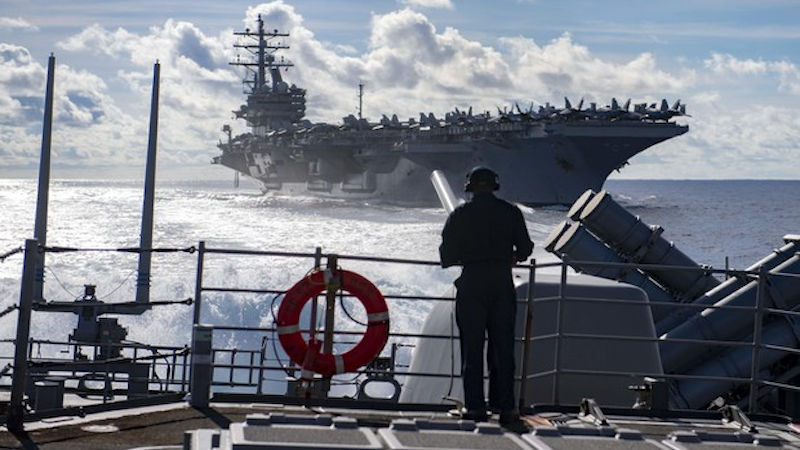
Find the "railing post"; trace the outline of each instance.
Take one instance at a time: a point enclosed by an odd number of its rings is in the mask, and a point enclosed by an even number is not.
[[[525,308],[525,320],[524,335],[522,345],[521,372],[521,381],[519,391],[518,408],[521,412],[526,406],[526,387],[528,378],[530,342],[532,333],[533,303],[535,282],[535,273],[536,261],[532,260],[529,270],[529,274],[528,285]]]
[[[763,315],[765,303],[765,297],[767,294],[767,284],[766,286],[767,271],[762,265],[759,270],[757,285],[756,309],[754,317],[753,346],[750,381],[749,404],[748,413],[755,413],[758,394],[760,365],[760,357],[762,341]]]
[[[314,296],[311,300],[311,304],[309,324],[309,341],[316,339],[316,327],[318,311],[318,297]],[[314,268],[318,270],[321,266],[322,256],[322,250],[320,246],[315,248],[314,264]]]
[[[341,274],[338,270],[338,256],[334,254],[330,254],[327,260],[327,270],[330,270],[332,274],[336,274],[327,287],[326,291],[326,295],[325,312],[326,310],[325,320],[324,337],[323,352],[333,354],[334,329],[335,323],[335,309],[336,295],[341,283]]]
[[[213,374],[212,361],[212,349],[213,327],[206,325],[195,324],[193,328],[192,344],[192,350],[190,392],[190,402],[191,406],[198,408],[208,407],[211,393],[211,383]]]
[[[202,294],[202,284],[204,263],[205,247],[205,242],[200,240],[198,247],[198,255],[196,275],[196,281],[194,301],[193,325],[195,326],[200,323],[202,300],[201,302]]]
[[[560,405],[560,371],[562,328],[563,323],[562,319],[563,307],[563,301],[566,295],[567,279],[567,269],[568,265],[562,262],[562,267],[559,288],[559,293],[556,302],[556,326],[554,350],[554,376],[552,397],[554,405]]]
[[[261,343],[260,350],[258,383],[257,390],[257,395],[263,394],[263,384],[265,371],[265,367],[264,367],[267,363],[267,349],[268,337],[264,336]]]
[[[28,363],[27,356],[34,291],[34,286],[37,261],[39,261],[38,249],[38,240],[28,238],[25,242],[25,252],[21,285],[18,321],[15,345],[15,350],[11,397],[7,418],[7,427],[9,431],[20,432],[24,430],[24,397]]]
[[[327,265],[325,269],[336,275],[331,280],[326,290],[325,297],[325,322],[323,348],[323,353],[333,354],[334,341],[335,337],[335,315],[336,295],[341,285],[341,273],[338,269],[338,255],[334,254],[329,254],[327,258]],[[330,378],[324,378],[321,383],[322,392],[326,395],[330,390],[331,382]]]
[[[190,394],[190,404],[194,407],[208,407],[213,373],[212,365],[213,361],[212,348],[213,328],[205,325],[200,325],[202,300],[202,286],[205,251],[205,241],[200,241],[198,245],[198,255],[194,304],[192,340],[189,390]]]

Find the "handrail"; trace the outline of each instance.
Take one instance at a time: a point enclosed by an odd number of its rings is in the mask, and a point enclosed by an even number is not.
[[[523,345],[519,360],[523,369],[516,378],[519,385],[519,406],[525,405],[525,381],[542,375],[526,373],[529,366],[529,343],[549,339],[555,339],[555,361],[553,394],[552,399],[555,404],[559,403],[559,379],[562,375],[586,372],[564,369],[560,362],[561,342],[566,339],[634,341],[660,343],[664,341],[657,336],[648,338],[627,336],[602,335],[587,333],[564,332],[562,328],[562,302],[595,302],[624,304],[629,302],[625,300],[582,297],[568,294],[569,279],[568,274],[569,266],[563,262],[537,264],[535,260],[530,266],[522,265],[516,267],[529,270],[529,279],[535,282],[535,271],[559,267],[561,279],[558,295],[549,297],[532,297],[524,302],[526,308],[549,301],[555,301],[558,306],[556,314],[557,321],[556,330],[552,335],[532,335],[527,322],[524,336],[516,338]],[[755,280],[762,280],[769,276],[784,276],[743,270],[722,270],[705,267],[679,267],[668,265],[629,264],[570,261],[570,263],[584,266],[623,267],[630,270],[639,269],[670,271],[690,270],[717,275],[745,277]],[[771,351],[794,350],[753,341],[705,339],[669,339],[665,341],[709,346],[724,346],[734,348],[750,348],[755,355],[754,365],[757,361],[758,349],[763,348]],[[757,395],[757,389],[769,381],[759,379],[759,371],[755,371],[750,377],[722,377],[681,374],[648,373],[636,374],[643,377],[648,376],[670,379],[724,380],[740,383],[750,383],[752,395]],[[366,257],[335,254],[339,261],[364,261],[391,264],[408,264],[420,266],[439,266],[438,262],[380,257]],[[211,249],[206,248],[206,253],[222,253],[242,255],[315,258],[327,258],[318,251],[314,253],[264,252],[259,251]],[[688,303],[651,302],[651,306],[667,306],[697,311],[722,309],[752,311],[753,306],[699,305]],[[201,293],[255,293],[279,295],[285,292],[279,289],[259,289],[212,287],[199,284]],[[429,301],[454,301],[448,297],[395,295],[386,292],[385,297],[390,301],[394,299]],[[442,336],[413,333],[392,332],[389,338],[417,338],[442,339]],[[781,314],[796,315],[799,313],[761,306],[759,316]],[[391,376],[438,376],[430,373],[423,374],[398,371],[390,371]],[[336,335],[345,336],[359,334],[351,331],[339,331]],[[632,375],[628,372],[611,372],[601,374]],[[236,328],[223,326],[216,327],[220,330],[229,330]],[[461,376],[458,372],[444,377]],[[755,334],[760,337],[761,330],[757,329]],[[273,332],[269,327],[262,331]],[[276,366],[262,367],[270,370]],[[232,364],[230,369],[240,368]],[[752,397],[749,403],[756,405]],[[291,370],[300,370],[295,365]],[[595,371],[598,376],[602,371]],[[284,365],[277,366],[285,369]]]
[[[565,306],[581,303],[630,304],[628,300],[580,296],[570,292],[572,280],[569,264],[562,262],[519,264],[516,269],[527,272],[528,283],[536,284],[539,271],[555,275],[552,270],[558,268],[558,294],[544,296],[529,288],[527,298],[517,300],[525,310],[523,335],[516,338],[521,350],[518,359],[520,370],[515,377],[519,387],[517,403],[520,407],[528,406],[526,387],[528,381],[553,376],[551,401],[555,404],[561,403],[559,388],[563,375],[588,374],[599,376],[621,375],[656,378],[673,381],[690,380],[725,381],[748,387],[748,393],[741,400],[752,412],[757,411],[761,390],[769,388],[800,392],[800,387],[787,382],[768,379],[757,364],[766,353],[779,352],[783,355],[799,355],[799,348],[762,341],[767,327],[779,320],[796,320],[800,314],[799,310],[785,310],[767,304],[767,280],[776,277],[800,278],[797,274],[771,273],[764,271],[721,270],[708,268],[586,262],[576,262],[582,266],[623,266],[629,268],[700,271],[721,276],[745,276],[759,282],[757,305],[747,306],[659,302],[650,302],[649,306],[667,306],[686,309],[694,313],[709,310],[752,311],[754,315],[752,337],[743,339],[690,339],[653,336],[631,336],[568,331],[563,326],[568,311]],[[596,370],[592,371],[571,369],[563,366],[564,343],[568,340],[641,342],[653,344],[678,343],[749,350],[752,366],[749,376],[714,376],[685,373],[638,373]],[[299,373],[300,367],[283,355],[277,343],[277,331],[274,325],[246,326],[209,324],[214,333],[242,333],[255,336],[252,348],[212,348],[212,369],[216,375],[211,382],[214,392],[224,392],[229,388],[261,395],[266,393],[264,386],[291,381],[291,373]],[[253,256],[309,259],[309,265],[316,264],[334,255],[339,261],[356,261],[423,268],[438,267],[439,262],[396,258],[323,254],[319,249],[315,252],[290,252],[210,248],[202,242],[196,247],[197,259],[193,324],[199,324],[202,308],[208,302],[216,302],[227,294],[244,295],[249,294],[281,296],[287,288],[205,286],[203,277],[208,269],[206,259],[214,255]],[[129,361],[150,361],[151,368],[145,381],[152,391],[186,392],[189,384],[191,356],[178,354],[180,347],[176,347],[170,355],[143,357],[135,352],[167,348],[154,346],[119,345],[133,354]],[[452,336],[424,333],[413,330],[390,330],[389,339],[401,352],[402,360],[393,360],[389,370],[364,369],[357,374],[343,375],[344,383],[361,384],[365,378],[378,374],[392,378],[419,376],[438,378],[460,377],[460,369],[446,374],[431,371],[411,372],[407,358],[417,339],[451,340]],[[555,302],[555,329],[552,333],[536,334],[529,316],[533,308],[549,302]],[[552,339],[555,350],[553,368],[532,373],[531,344]],[[453,296],[384,292],[387,302],[407,301],[432,302],[454,302]],[[77,363],[78,369],[70,369],[68,364],[60,364],[57,372],[70,383],[78,381],[90,365]],[[76,348],[90,344],[45,340],[30,340],[27,355],[34,355],[34,346],[68,346]],[[335,331],[336,342],[343,344],[361,333],[353,328]],[[135,376],[118,378],[110,375],[111,383],[142,381]],[[6,372],[0,373],[0,384],[4,384],[11,376]],[[343,293],[344,298],[353,297]]]

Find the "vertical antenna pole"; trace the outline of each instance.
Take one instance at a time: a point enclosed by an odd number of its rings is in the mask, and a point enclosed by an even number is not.
[[[358,96],[359,100],[358,111],[358,120],[362,119],[363,101],[363,90],[364,86],[363,83],[359,83],[358,88],[359,86],[359,92]]]
[[[266,84],[266,43],[265,38],[264,23],[260,15],[258,17],[258,40],[259,44],[257,57],[258,59],[258,79],[255,84],[255,91]]]
[[[154,73],[151,104],[150,124],[145,178],[144,197],[141,228],[139,262],[137,282],[136,303],[148,304],[150,299],[150,274],[152,254],[152,244],[156,166],[156,160],[158,125],[159,86],[160,80],[160,65],[158,61],[154,64]]]
[[[34,237],[43,248],[46,244],[49,189],[51,158],[52,125],[55,69],[55,56],[51,53],[48,63],[48,72],[45,101],[41,150],[39,173],[37,203],[34,230]],[[33,294],[33,298],[37,300],[43,299],[44,268],[44,252],[40,252],[37,257],[35,273],[36,273]]]

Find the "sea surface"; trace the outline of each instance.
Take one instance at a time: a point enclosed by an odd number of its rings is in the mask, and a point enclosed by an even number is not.
[[[160,182],[156,191],[154,248],[184,250],[205,242],[208,247],[313,253],[318,246],[324,252],[437,262],[440,232],[447,215],[440,208],[410,208],[377,202],[357,202],[263,195],[252,185],[236,189],[224,182]],[[663,236],[699,264],[744,269],[783,245],[783,235],[800,233],[800,181],[656,181],[610,180],[605,187],[619,203],[647,224],[663,226]],[[142,204],[141,181],[87,181],[61,180],[51,183],[47,245],[73,247],[83,251],[48,254],[44,293],[47,300],[70,301],[81,297],[86,284],[96,285],[98,298],[106,302],[133,301],[137,263],[136,255],[112,251],[120,247],[138,247]],[[313,267],[312,259],[210,255],[205,264],[204,286],[287,290]],[[368,277],[384,293],[409,296],[441,296],[458,275],[458,269],[441,269],[435,266],[393,265],[344,259],[340,265]],[[22,246],[33,234],[37,186],[35,180],[0,180],[0,256]],[[184,305],[159,306],[140,316],[119,316],[119,322],[128,328],[127,340],[168,345],[185,345],[189,339],[193,309]],[[210,294],[204,302],[202,321],[243,327],[272,324],[275,294]],[[151,300],[172,301],[194,297],[197,254],[183,251],[153,255]],[[533,254],[538,263],[558,260],[540,246],[557,224],[566,219],[566,208],[522,208],[531,235],[537,246]],[[77,323],[74,314],[34,312],[31,335],[40,339],[65,340]],[[5,256],[0,263],[0,311],[19,302],[22,253]],[[419,332],[431,305],[426,301],[403,301],[392,303],[392,332]],[[0,316],[0,339],[13,340],[17,314]]]

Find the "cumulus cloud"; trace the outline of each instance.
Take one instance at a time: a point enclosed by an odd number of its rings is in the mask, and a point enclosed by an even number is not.
[[[254,28],[260,15],[268,28],[291,34],[278,40],[292,47],[280,54],[296,64],[283,74],[286,81],[308,90],[307,119],[314,121],[340,122],[343,116],[357,111],[359,82],[365,84],[364,115],[373,121],[395,112],[402,119],[433,111],[439,118],[455,107],[495,112],[497,108],[563,102],[563,97],[606,105],[614,96],[621,102],[631,96],[633,103],[688,99],[692,132],[647,152],[641,164],[633,164],[623,172],[634,177],[653,167],[648,160],[679,170],[661,169],[658,173],[687,175],[688,170],[717,170],[721,177],[737,168],[723,164],[708,165],[708,153],[751,152],[741,157],[769,155],[777,161],[798,146],[792,131],[800,126],[790,104],[767,100],[761,105],[737,103],[730,90],[723,90],[721,80],[734,81],[742,76],[763,79],[781,93],[800,94],[800,78],[797,67],[788,61],[756,61],[715,53],[698,66],[684,60],[675,66],[661,62],[653,52],[611,60],[597,54],[567,33],[544,43],[522,36],[500,36],[497,46],[473,40],[453,28],[438,29],[418,7],[452,7],[451,1],[408,0],[402,9],[372,17],[367,49],[362,52],[319,40],[294,8],[280,0],[249,7],[236,29]],[[250,55],[233,49],[232,28],[214,37],[192,23],[170,19],[144,32],[89,26],[60,44],[56,110],[58,148],[76,166],[91,164],[134,165],[143,162],[153,62],[161,61],[161,87],[160,162],[179,167],[208,167],[223,124],[232,123],[236,132],[246,131],[243,121],[233,121],[230,113],[245,101],[240,80],[246,72],[227,63]],[[34,160],[41,128],[41,108],[45,70],[23,47],[0,43],[0,139],[13,145],[0,147],[0,164],[20,164]],[[89,54],[113,60],[119,68],[111,78],[102,79],[88,70],[75,70],[63,62]],[[741,111],[748,113],[747,127],[742,127]],[[192,168],[184,176],[195,176]]]
[[[451,0],[403,0],[402,3],[411,7],[427,8],[434,9],[454,9],[454,6]]]
[[[60,48],[73,52],[90,52],[96,54],[114,57],[119,57],[130,47],[131,43],[130,39],[133,35],[127,31],[120,28],[115,31],[111,32],[107,30],[99,24],[93,24],[83,30],[79,33],[58,44]]]
[[[718,179],[749,178],[797,179],[797,165],[786,162],[797,159],[794,155],[800,146],[800,136],[795,132],[800,126],[800,119],[794,111],[800,84],[797,67],[790,62],[743,59],[728,54],[712,53],[702,64],[702,71],[688,88],[690,111],[693,117],[689,121],[692,130],[684,137],[657,146],[635,159],[633,164],[626,170],[626,176],[631,178],[652,177],[676,178],[676,173],[685,178],[714,178]]]
[[[796,179],[797,165],[786,162],[795,160],[794,154],[800,145],[800,137],[793,130],[800,128],[800,119],[785,108],[767,105],[735,111],[721,109],[711,110],[700,104],[691,124],[692,130],[685,137],[662,144],[636,158],[636,163],[629,166],[631,178],[643,177],[652,178],[771,179]]]
[[[74,131],[76,135],[95,134],[91,142],[105,145],[75,152],[77,165],[93,161],[113,165],[135,164],[142,160],[147,133],[147,114],[153,77],[153,64],[157,61],[161,64],[160,115],[160,145],[164,150],[159,158],[165,164],[206,164],[212,155],[222,122],[228,118],[238,101],[239,78],[228,66],[230,37],[207,36],[193,24],[169,19],[162,26],[150,28],[147,34],[137,34],[124,29],[108,30],[99,25],[92,25],[59,45],[69,53],[89,53],[112,58],[118,61],[121,68],[117,73],[117,80],[129,89],[125,92],[111,95],[104,83],[85,72],[78,73],[86,86],[94,86],[94,91],[73,89],[57,101],[73,121],[64,120],[62,125],[83,125],[87,129]],[[115,101],[124,101],[125,105],[118,105]]]
[[[46,75],[46,68],[32,58],[27,49],[17,46],[0,43],[0,106],[0,121],[3,125],[4,144],[2,148],[4,165],[28,165],[38,157],[39,140],[41,135]],[[54,120],[63,127],[54,133],[54,141],[59,143],[58,150],[54,150],[55,154],[76,154],[78,149],[90,142],[105,142],[110,137],[107,133],[96,135],[94,130],[105,125],[104,117],[117,111],[114,102],[108,94],[105,83],[98,77],[86,71],[76,70],[65,64],[57,64],[56,69]],[[113,125],[114,133],[121,134],[126,127],[125,122]]]
[[[568,34],[542,45],[526,37],[503,38],[498,48],[465,38],[457,29],[447,28],[440,31],[424,14],[408,8],[372,17],[368,51],[362,55],[343,54],[317,40],[293,9],[280,1],[251,8],[247,14],[250,22],[260,13],[268,25],[290,33],[289,42],[292,48],[287,53],[297,65],[286,74],[290,80],[307,89],[309,101],[308,115],[311,120],[339,121],[342,116],[355,112],[357,84],[366,84],[364,115],[375,120],[382,114],[397,113],[401,118],[416,117],[419,112],[433,112],[440,116],[456,107],[465,108],[473,105],[478,110],[495,111],[497,107],[510,107],[517,102],[524,105],[556,101],[560,104],[564,96],[610,103],[611,97],[622,95],[660,95],[677,94],[693,81],[694,74],[688,70],[672,73],[660,69],[653,55],[644,54],[622,63],[610,63],[592,55],[587,47],[575,43]],[[656,101],[653,97],[641,101]]]
[[[4,17],[0,17],[0,31],[6,32],[7,31],[38,31],[39,28],[20,17],[16,18]]]
[[[151,65],[154,61],[159,60],[166,65],[178,66],[182,69],[193,69],[184,65],[193,64],[195,68],[213,72],[227,64],[227,42],[214,37],[207,36],[191,23],[169,19],[160,27],[152,27],[149,34],[141,35],[119,28],[115,30],[108,30],[98,24],[88,27],[78,34],[59,44],[60,48],[73,52],[86,52],[126,60],[135,65],[142,67]]]
[[[33,60],[28,50],[22,47],[10,44],[0,43],[0,123],[7,132],[13,127],[19,124],[26,124],[35,119],[40,110],[36,99],[42,96],[44,81],[44,69]],[[9,146],[14,145],[13,141],[6,140]]]
[[[733,78],[743,76],[753,76],[778,75],[778,82],[777,86],[781,91],[793,94],[800,94],[800,71],[796,65],[787,61],[759,61],[751,59],[741,59],[729,54],[725,54],[713,53],[710,58],[704,60],[704,65],[714,76],[726,78]]]
[[[414,114],[418,111],[447,110],[464,103],[472,103],[479,97],[498,91],[507,91],[513,82],[508,78],[509,67],[496,50],[465,39],[456,29],[448,28],[440,33],[424,15],[409,9],[373,17],[370,40],[371,50],[363,58],[363,75],[381,103],[380,108],[389,110],[398,109],[406,114]],[[400,97],[404,101],[397,104]]]
[[[726,55],[715,53],[710,58],[704,61],[705,66],[711,70],[714,74],[728,74],[726,73],[754,75],[755,74],[762,74],[766,72],[768,67],[767,63],[750,59],[746,60],[740,60],[730,55]]]
[[[674,74],[659,68],[655,57],[649,53],[641,54],[629,61],[621,63],[608,62],[592,55],[588,48],[574,42],[569,34],[565,34],[541,47],[535,41],[525,38],[506,38],[501,40],[509,50],[509,59],[517,62],[513,66],[515,78],[525,80],[540,98],[557,97],[568,95],[584,95],[591,99],[608,101],[610,97],[622,95],[633,96],[673,95],[683,91],[691,84],[695,76],[691,70],[683,70]]]

